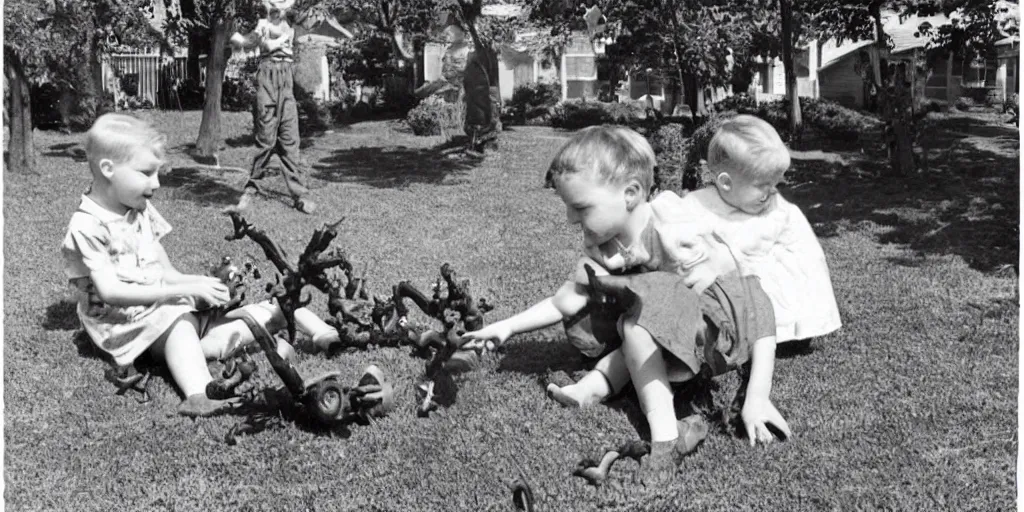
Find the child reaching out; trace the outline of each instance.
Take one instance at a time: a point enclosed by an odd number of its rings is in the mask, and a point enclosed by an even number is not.
[[[689,227],[702,237],[717,237],[723,240],[735,256],[741,275],[755,275],[771,302],[776,326],[776,343],[822,336],[839,328],[841,322],[824,253],[801,210],[778,194],[777,187],[790,165],[790,154],[778,134],[770,124],[754,116],[740,115],[725,121],[709,143],[708,166],[712,174],[709,186],[685,195],[681,200],[671,193],[668,200],[660,195],[652,204],[671,205],[671,218],[688,219]],[[548,388],[549,396],[566,406],[587,406],[607,398],[611,392],[601,375],[590,374],[574,384],[560,388],[552,383]],[[586,339],[601,332],[589,325],[603,320],[591,317],[571,326],[567,333],[571,339],[580,334]],[[606,367],[599,365],[598,369],[605,375],[625,374],[625,365],[620,359],[609,359]]]
[[[770,303],[754,277],[741,277],[727,245],[701,232],[682,212],[679,196],[667,192],[648,202],[656,159],[648,142],[635,131],[621,127],[605,126],[582,129],[557,153],[549,169],[557,193],[566,206],[568,221],[582,228],[584,254],[571,278],[551,297],[514,316],[465,335],[469,345],[490,341],[503,342],[513,335],[564,321],[572,343],[587,356],[599,357],[594,370],[578,383],[577,396],[564,398],[582,401],[607,396],[632,380],[651,430],[651,453],[642,464],[642,471],[663,474],[674,471],[682,456],[692,451],[707,434],[707,425],[688,417],[677,423],[669,381],[686,382],[701,373],[717,374],[752,363],[741,416],[751,442],[771,442],[770,423],[789,436],[788,425],[769,399],[774,362],[775,326]],[[578,318],[588,310],[588,282],[584,265],[592,265],[603,287],[628,291],[636,300],[618,318],[589,317],[591,337]]]
[[[224,356],[241,344],[253,342],[253,335],[241,320],[229,321],[210,312],[196,312],[226,303],[230,299],[227,287],[215,277],[181,274],[171,265],[161,241],[172,229],[149,201],[159,186],[158,170],[163,166],[165,137],[144,121],[122,114],[103,114],[86,134],[86,154],[93,180],[71,220],[61,248],[67,277],[79,292],[77,314],[92,342],[119,366],[126,366],[147,350],[166,365],[185,398],[177,411],[185,416],[208,416],[232,407],[232,400],[210,400],[204,391],[212,379],[205,360]],[[299,329],[313,337],[316,344],[328,345],[338,334],[307,309],[295,312]],[[267,302],[245,306],[253,317],[273,331],[283,326],[284,320],[278,307]],[[279,352],[290,352],[291,346],[279,346]]]

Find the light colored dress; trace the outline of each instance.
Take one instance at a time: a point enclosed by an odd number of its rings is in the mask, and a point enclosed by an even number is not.
[[[105,304],[96,293],[92,273],[99,272],[126,283],[145,285],[160,285],[163,281],[164,268],[159,260],[158,241],[171,231],[171,226],[150,203],[143,211],[130,210],[124,215],[119,215],[102,207],[87,196],[83,196],[80,206],[71,219],[61,248],[65,272],[71,284],[78,288],[77,314],[85,330],[95,345],[113,358],[115,364],[124,365],[132,362],[147,349],[184,314],[195,311],[195,301],[189,297],[172,298],[149,305],[122,307]]]
[[[824,335],[839,329],[842,325],[824,253],[808,221],[799,208],[778,194],[774,195],[769,210],[759,215],[752,215],[741,211],[724,202],[713,186],[685,194],[678,203],[679,213],[721,237],[734,252],[743,275],[756,275],[773,305],[777,328],[777,342],[805,339]]]

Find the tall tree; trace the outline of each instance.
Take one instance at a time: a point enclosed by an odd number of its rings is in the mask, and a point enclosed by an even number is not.
[[[632,63],[630,71],[649,68],[662,71],[671,81],[677,91],[681,88],[685,94],[685,101],[693,112],[698,112],[698,96],[707,87],[722,87],[730,85],[733,49],[747,48],[752,36],[753,25],[745,21],[752,17],[751,9],[742,9],[738,0],[685,0],[675,1],[653,0],[610,0],[594,2],[585,0],[532,0],[531,16],[536,22],[552,26],[551,34],[564,33],[581,29],[580,10],[596,3],[608,19],[620,27],[614,44],[607,48],[609,57]]]
[[[789,109],[788,113],[790,133],[798,139],[801,131],[802,120],[793,49],[794,41],[794,34],[792,4],[792,0],[778,0],[779,13],[781,24],[781,41],[786,87],[786,94],[789,101]]]
[[[5,27],[4,50],[4,70],[10,92],[9,99],[10,131],[9,154],[7,167],[16,172],[30,172],[34,170],[36,159],[33,136],[30,89],[30,77],[45,69],[45,61],[52,48],[39,42],[45,41],[41,27],[41,22],[48,14],[40,3],[30,2],[7,2],[4,6],[4,23]]]
[[[32,133],[31,98],[31,84],[49,81],[73,90],[89,116],[95,115],[103,88],[101,54],[129,46],[167,43],[146,18],[148,0],[55,0],[47,2],[5,2],[4,7],[5,34],[4,45],[5,75],[11,88],[10,102],[11,128],[10,157],[8,164],[13,170],[30,171],[35,167],[35,155]]]

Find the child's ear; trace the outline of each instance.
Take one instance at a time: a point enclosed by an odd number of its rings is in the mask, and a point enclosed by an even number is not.
[[[715,184],[720,188],[727,191],[731,190],[732,186],[732,179],[730,175],[726,172],[721,172],[716,176],[715,180]]]
[[[101,159],[98,163],[100,174],[104,176],[108,181],[112,178],[114,171],[114,165],[111,159]]]
[[[642,202],[643,196],[642,188],[637,180],[631,180],[624,192],[626,201],[627,211],[631,211]]]

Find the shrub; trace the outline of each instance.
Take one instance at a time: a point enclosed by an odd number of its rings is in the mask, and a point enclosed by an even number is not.
[[[876,118],[827,100],[808,98],[801,98],[801,106],[804,122],[825,134],[840,139],[848,139],[857,138],[860,134],[881,128],[882,122]]]
[[[684,187],[691,190],[702,187],[711,181],[705,164],[711,139],[724,122],[735,115],[735,113],[712,113],[704,122],[694,130],[687,142],[685,149],[684,165],[682,179]]]
[[[299,121],[299,129],[301,138],[329,129],[332,125],[332,118],[331,111],[326,102],[317,98],[300,88],[295,88],[295,94],[296,104]]]
[[[126,73],[119,78],[119,86],[126,96],[131,97],[137,96],[139,91],[139,73]]]
[[[256,94],[257,88],[255,75],[245,73],[235,77],[226,77],[222,87],[221,106],[223,111],[251,111],[256,100]]]
[[[559,103],[552,109],[551,120],[551,127],[573,130],[595,125],[608,124],[633,124],[644,117],[644,111],[635,105],[623,103],[608,103],[576,99],[571,99]]]
[[[647,136],[655,152],[658,164],[655,170],[655,186],[662,190],[670,190],[678,192],[684,188],[684,173],[686,166],[686,153],[689,142],[685,134],[686,126],[678,123],[668,123],[655,128]]]
[[[422,136],[431,135],[441,135],[449,139],[456,133],[461,131],[465,112],[463,102],[447,102],[437,96],[430,96],[422,101],[406,115],[406,121],[412,130],[414,134]]]
[[[995,88],[983,87],[963,87],[960,92],[961,97],[967,98],[972,102],[969,106],[976,107],[981,106],[988,107],[992,107],[997,104],[1002,103],[999,90]]]
[[[840,139],[847,138],[856,138],[862,133],[878,129],[882,123],[878,119],[828,100],[809,98],[800,98],[802,120],[805,126],[811,127],[826,135]],[[773,125],[783,138],[790,138],[788,116],[789,103],[787,99],[768,101],[757,104],[754,99],[744,95],[737,95],[715,103],[716,110],[723,113],[732,112],[758,116]]]
[[[962,96],[957,98],[954,105],[957,110],[964,111],[968,111],[976,106],[976,102],[970,97],[966,96]]]
[[[523,85],[515,88],[511,99],[506,104],[509,121],[515,124],[529,124],[531,120],[540,119],[546,121],[550,114],[551,109],[558,103],[560,92],[558,84],[545,82],[536,82]]]
[[[407,88],[402,81],[404,77],[396,77],[398,78],[387,83],[381,96],[382,103],[380,110],[387,113],[396,114],[401,117],[405,117],[413,109],[419,104],[420,99]]]
[[[63,123],[61,116],[59,107],[61,96],[61,89],[52,83],[47,82],[37,85],[32,85],[30,95],[32,114],[32,122],[34,127],[42,129],[55,129],[60,127]]]
[[[205,84],[197,77],[191,77],[183,81],[178,91],[178,98],[180,101],[183,109],[187,110],[202,109],[205,98]]]

